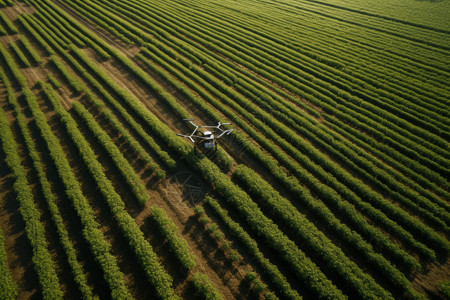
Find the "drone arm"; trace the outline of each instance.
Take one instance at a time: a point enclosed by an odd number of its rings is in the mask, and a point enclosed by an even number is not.
[[[193,140],[192,136],[185,135],[179,134],[175,134],[178,136],[189,138],[193,143],[195,143],[194,138]]]
[[[220,135],[216,137],[217,139],[224,135],[225,134],[229,135],[234,129],[227,129],[229,130],[224,130]]]

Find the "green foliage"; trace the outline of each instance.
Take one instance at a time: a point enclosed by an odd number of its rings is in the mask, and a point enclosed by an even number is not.
[[[42,63],[42,60],[40,56],[29,42],[27,38],[23,35],[20,37],[20,41],[27,52],[33,59],[35,63],[40,64]]]
[[[51,130],[44,115],[40,109],[36,97],[27,86],[27,82],[15,63],[2,47],[0,47],[1,52],[13,73],[16,80],[22,88],[22,92],[41,135],[45,140],[50,156],[53,160],[58,171],[59,177],[63,183],[67,196],[71,200],[83,227],[83,235],[90,246],[95,258],[103,269],[106,282],[110,285],[112,298],[130,298],[131,296],[125,286],[123,275],[119,269],[115,258],[110,253],[110,246],[99,229],[99,225],[95,220],[94,214],[86,199],[82,194],[80,185],[71,169],[68,161],[58,140]],[[57,295],[58,291],[53,287],[50,291],[44,290],[44,295]],[[50,278],[43,283],[43,288],[47,288],[47,286],[52,284]],[[51,263],[47,263],[45,268],[38,268],[45,273],[47,267],[51,267]],[[45,262],[45,258],[38,258],[39,262]]]
[[[30,0],[31,3],[43,14],[49,18],[54,20],[64,27],[73,34],[71,38],[78,46],[83,47],[85,43],[90,46],[103,58],[107,60],[112,57],[104,50],[106,43],[100,38],[85,27],[68,14],[53,3],[46,0],[37,2],[39,1]]]
[[[47,76],[48,80],[54,89],[58,89],[61,88],[61,83],[50,73],[49,72]]]
[[[26,67],[31,67],[31,65],[27,58],[26,57],[16,43],[12,42],[10,45],[14,52],[17,56],[22,64]]]
[[[205,274],[198,272],[193,275],[190,282],[197,292],[197,296],[202,299],[207,300],[219,300],[223,299],[221,294],[218,291],[212,284],[209,279]]]
[[[44,48],[48,55],[50,55],[55,54],[54,50],[50,47],[46,41],[47,38],[46,34],[42,34],[46,39],[43,38],[35,29],[34,24],[30,20],[27,15],[19,15],[17,18],[18,20],[35,40]],[[34,54],[33,57],[35,57]],[[36,56],[37,58],[37,53]]]
[[[97,160],[95,154],[86,140],[78,128],[77,124],[68,112],[63,107],[51,86],[42,84],[45,93],[52,104],[57,115],[65,127],[67,132],[78,149],[82,158],[105,200],[118,223],[121,230],[142,266],[146,274],[149,281],[154,287],[159,297],[163,299],[177,299],[172,286],[172,280],[171,276],[167,274],[159,262],[157,256],[134,220],[125,209],[125,204],[115,190],[103,171],[103,167]],[[119,274],[122,275],[119,270],[114,270],[112,274],[116,275],[115,282],[111,287],[113,290],[112,294],[113,298],[118,297],[132,298],[126,287],[123,278],[119,278]]]
[[[17,285],[13,280],[10,273],[7,260],[7,255],[4,243],[4,238],[3,233],[0,228],[0,271],[2,275],[2,279],[0,282],[0,297],[3,299],[17,299]],[[0,112],[3,114],[3,111]]]
[[[126,119],[131,126],[145,139],[147,143],[156,153],[166,166],[172,169],[176,166],[176,162],[164,151],[163,152],[156,143],[131,116],[122,105],[109,94],[105,90],[95,79],[86,72],[82,66],[73,61],[72,62],[79,70],[83,72],[84,77],[96,86],[96,87],[102,94]],[[125,89],[120,87],[114,83],[109,75],[105,71],[101,69],[83,53],[75,47],[71,45],[71,49],[76,56],[101,78],[103,82],[109,86],[112,90],[126,102],[131,101],[128,99],[134,99],[136,98]]]
[[[59,58],[57,55],[50,55],[50,60],[61,73],[65,79],[66,79],[70,86],[74,88],[76,92],[80,93],[84,91],[84,85],[82,81],[77,78],[74,74],[67,69],[63,63]]]
[[[182,267],[184,272],[187,273],[195,267],[196,265],[194,256],[191,251],[190,251],[186,242],[183,238],[179,236],[177,232],[178,230],[177,226],[172,222],[163,209],[152,205],[151,209],[152,217],[155,222],[160,230],[162,234],[167,240],[170,246]]]
[[[259,177],[254,171],[243,165],[239,165],[236,169],[233,175],[246,186],[253,198],[259,202],[262,206],[266,206],[271,212],[301,240],[305,248],[312,252],[316,256],[321,257],[322,261],[326,262],[327,268],[341,275],[342,280],[348,280],[347,284],[361,295],[365,295],[370,291],[376,290],[375,282],[371,281],[370,277],[359,269],[357,265],[347,258],[343,252],[335,245],[297,210],[288,200],[280,196],[280,194],[271,187],[271,185]],[[382,256],[375,253],[371,246],[367,244],[360,238],[358,243],[364,246],[365,251],[364,255],[368,261],[376,265],[385,277],[396,283],[397,287],[408,293],[413,297],[418,297],[417,292],[414,291],[411,284],[405,276],[393,266]]]
[[[297,292],[292,288],[284,276],[275,265],[272,264],[262,253],[259,249],[258,245],[255,240],[250,237],[248,233],[244,231],[242,227],[231,219],[227,213],[215,199],[208,197],[207,202],[219,216],[227,226],[233,236],[239,241],[262,268],[270,279],[273,285],[279,289],[281,295],[288,299],[301,299]]]
[[[18,32],[17,28],[12,24],[12,23],[2,11],[0,11],[0,17],[1,23],[5,24],[8,32],[12,34],[17,34]]]
[[[262,110],[241,97],[240,99],[246,102],[244,106],[240,107],[233,101],[224,96],[223,92],[218,91],[211,87],[210,89],[220,101],[216,99],[209,94],[204,92],[204,87],[209,87],[208,83],[204,82],[203,78],[210,78],[210,76],[199,68],[191,68],[203,76],[196,75],[190,69],[185,69],[184,74],[188,74],[198,82],[202,83],[203,87],[200,87],[192,81],[188,79],[180,72],[175,72],[176,76],[192,87],[206,100],[212,104],[226,115],[269,151],[278,159],[288,166],[293,173],[311,184],[318,191],[330,200],[340,198],[335,193],[321,183],[316,181],[306,172],[302,171],[298,164],[293,163],[292,159],[282,151],[273,146],[272,142],[263,137],[246,122],[236,115],[234,111],[230,110],[222,104],[225,103],[247,117],[250,122],[270,133],[270,135],[277,143],[287,147],[296,154],[296,158],[301,158],[301,162],[312,167],[315,172],[320,172],[327,182],[334,179],[328,175],[312,163],[310,159],[286,142],[279,138],[279,134],[273,130],[267,130],[266,125],[250,114],[248,109],[242,107],[251,107],[251,111],[260,111]],[[400,249],[383,234],[367,224],[361,226],[365,221],[356,213],[352,207],[347,204],[338,201],[338,205],[348,211],[347,215],[351,220],[359,219],[357,229],[370,234],[365,234],[371,239],[377,240],[377,244],[382,244],[391,253],[395,254],[398,259],[403,261],[404,265],[413,270],[421,267],[415,259]],[[253,156],[261,163],[271,170],[274,175],[290,189],[296,186],[295,182],[287,177],[274,160],[270,158],[252,144],[248,143],[242,135],[236,134],[237,139],[246,146],[247,152]],[[391,228],[393,232],[398,232],[398,236],[412,244],[429,258],[435,257],[434,253],[423,245],[414,240],[413,236],[384,216],[380,215],[379,210],[374,209],[358,198],[353,196],[347,192],[359,205],[364,206],[365,211],[371,212],[371,215],[383,219],[382,224],[386,224]],[[192,101],[196,101],[201,108],[210,115],[214,116],[218,115],[203,103],[194,97],[191,97]],[[158,50],[158,55],[162,57],[167,61],[171,60],[167,55]],[[402,212],[403,216],[414,226],[413,218]],[[171,69],[169,65],[158,58],[158,63],[163,64],[166,68]],[[211,79],[225,90],[226,88],[221,82]],[[172,59],[171,65],[178,65],[181,63]],[[304,148],[311,150],[307,143],[301,143]],[[142,52],[147,55],[151,55],[149,51],[143,48]],[[369,189],[365,188],[365,193],[372,193]],[[275,122],[266,117],[266,122]],[[154,59],[157,59],[154,54],[150,56]],[[399,211],[398,208],[393,207],[394,211]],[[317,151],[310,152],[317,155]],[[295,136],[295,134],[289,134],[289,136]],[[380,200],[382,198],[378,197],[376,199]],[[179,61],[183,61],[180,57]]]
[[[33,249],[32,261],[42,290],[42,295],[44,299],[56,298],[60,300],[63,296],[55,269],[54,264],[49,251],[45,235],[45,229],[40,220],[40,213],[34,204],[33,195],[27,179],[27,173],[22,165],[21,159],[19,155],[19,150],[5,115],[2,109],[0,109],[0,138],[3,144],[2,148],[6,156],[6,164],[11,170],[14,176],[14,181],[13,188],[17,196],[20,208],[20,212],[25,224],[25,231]],[[23,94],[27,97],[31,91],[27,90],[27,83],[11,56],[6,51],[0,44],[0,51],[13,74],[23,89]]]
[[[145,205],[149,198],[147,191],[142,181],[117,147],[109,136],[100,126],[93,117],[82,104],[78,102],[74,102],[72,106],[74,110],[88,127],[98,142],[101,144],[103,148],[109,155],[122,175],[123,179],[128,183],[129,187],[140,204]],[[44,91],[46,91],[48,87],[44,86]],[[51,96],[51,91],[49,91],[47,95]]]
[[[439,282],[438,284],[440,291],[440,292],[444,297],[449,298],[450,298],[450,280],[446,280],[446,281]]]
[[[81,293],[85,299],[92,299],[94,298],[90,287],[88,286],[86,277],[84,273],[83,268],[77,260],[76,252],[69,238],[69,235],[65,227],[62,217],[56,204],[56,197],[51,190],[51,186],[48,180],[39,156],[27,126],[25,117],[21,111],[16,100],[12,86],[8,79],[0,68],[0,77],[7,88],[8,98],[8,102],[13,106],[17,116],[17,120],[28,151],[29,155],[33,161],[33,165],[37,173],[38,178],[40,182],[41,188],[49,209],[53,223],[54,223],[58,233],[59,239],[65,252],[68,262],[72,270],[73,277],[78,286]]]
[[[267,285],[266,285],[258,278],[257,274],[249,270],[246,274],[245,278],[248,282],[250,285],[252,290],[257,294],[263,294],[265,299],[278,299],[278,297],[276,297],[276,295],[269,291]]]

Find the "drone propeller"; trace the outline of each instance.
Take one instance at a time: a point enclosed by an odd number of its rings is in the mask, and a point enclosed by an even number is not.
[[[214,126],[200,126],[193,123],[193,119],[185,119],[183,120],[188,122],[195,127],[194,131],[189,135],[177,134],[177,136],[186,137],[190,139],[194,144],[195,142],[193,138],[197,138],[207,140],[214,140],[214,138],[218,139],[219,138],[225,134],[229,135],[234,129],[229,129],[225,130],[220,127],[223,125],[231,125],[231,123],[224,123],[218,122],[218,125]],[[217,129],[221,131],[220,135],[216,137],[212,136],[205,137],[203,136],[195,135],[195,134],[199,128],[212,128]]]

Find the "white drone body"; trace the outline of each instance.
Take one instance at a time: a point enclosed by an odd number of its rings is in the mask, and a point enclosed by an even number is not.
[[[218,125],[214,126],[200,126],[193,123],[193,119],[183,119],[188,122],[196,128],[193,131],[190,135],[176,134],[179,136],[185,137],[190,139],[196,146],[202,142],[206,149],[210,149],[217,145],[216,144],[215,140],[225,135],[229,135],[234,129],[227,129],[225,130],[220,127],[223,125],[229,125],[232,123],[224,123],[218,122]],[[201,128],[208,128],[220,130],[220,135],[216,136],[210,131],[204,131],[198,130]]]

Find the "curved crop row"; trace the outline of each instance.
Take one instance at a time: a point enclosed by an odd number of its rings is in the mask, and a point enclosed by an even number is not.
[[[314,268],[307,272],[299,265],[305,264],[309,264],[308,259],[304,260],[299,258],[304,256],[295,248],[287,247],[286,243],[291,244],[283,236],[279,242],[278,239],[280,238],[270,234],[270,231],[265,233],[275,239],[277,245],[283,246],[279,248],[286,250],[282,255],[292,262],[292,264],[297,271],[296,272],[302,278],[308,278],[312,275],[311,279],[317,276],[317,278],[321,278],[323,276],[318,274],[314,271]],[[158,135],[164,134],[164,137],[168,133],[167,129],[154,128],[155,124],[157,127],[161,126],[153,123],[153,125],[148,122],[155,117],[150,116],[150,113],[141,107],[137,99],[125,90],[120,90],[120,94],[122,95],[122,99],[134,112],[140,116],[142,116]],[[316,291],[321,294],[324,293],[334,293],[338,295],[340,294],[334,288],[324,289],[318,288],[319,286],[328,285],[327,280],[322,278],[318,282],[316,278],[315,280],[311,281],[311,284]],[[172,137],[170,141],[169,145],[173,143],[179,143],[179,139]],[[180,156],[189,158],[191,150],[188,149],[188,153],[184,153]],[[184,145],[183,149],[175,147],[176,152],[185,151],[186,147]],[[294,260],[294,252],[296,257]],[[269,222],[268,220],[263,222]],[[190,147],[186,148],[190,149]]]
[[[175,48],[176,46],[178,50],[184,50],[182,51],[189,49],[190,46],[189,46],[178,44],[175,41]],[[207,67],[211,64],[211,60],[206,63],[204,58],[202,57],[201,56],[202,62],[203,62],[205,67],[211,70],[215,70],[215,67],[209,68]],[[163,51],[166,53],[170,53],[170,50],[164,49]],[[431,173],[428,171],[426,172],[420,171],[422,173],[427,174]],[[419,167],[417,163],[412,166],[414,167]],[[147,25],[151,26],[154,24],[144,23]],[[302,104],[302,102],[296,102],[297,105]],[[138,14],[141,12],[137,12],[133,11],[134,13]],[[204,51],[207,51],[205,50],[207,49],[203,48]],[[220,71],[223,72],[223,69]],[[143,22],[142,20],[139,21]],[[195,60],[199,61],[196,59],[195,59]],[[191,59],[193,59],[192,57]],[[232,81],[231,83],[233,83]],[[411,165],[410,163],[409,165]],[[186,52],[185,53],[186,55]],[[216,57],[217,59],[217,56]]]
[[[272,61],[277,62],[279,60],[283,62],[307,72],[302,77],[307,79],[311,82],[314,81],[312,76],[331,83],[335,86],[352,93],[357,96],[364,99],[369,100],[379,106],[384,106],[388,103],[392,103],[396,104],[400,102],[398,98],[391,100],[386,98],[382,99],[378,96],[383,90],[374,90],[377,94],[377,97],[368,97],[367,93],[372,93],[366,85],[360,84],[353,84],[354,78],[348,82],[349,77],[344,73],[326,66],[316,67],[317,61],[311,61],[308,57],[298,56],[298,53],[271,41],[263,39],[260,36],[256,38],[252,35],[248,33],[242,33],[231,26],[226,26],[218,27],[218,22],[214,21],[204,21],[209,17],[205,17],[200,20],[197,19],[195,23],[196,27],[206,28],[212,32],[217,36],[222,34],[228,38],[232,35],[238,42],[244,42],[246,46],[252,47],[252,49],[258,49],[264,52],[264,56],[270,56]],[[426,126],[431,125],[431,129],[440,133],[446,134],[445,129],[435,127],[430,124],[434,120],[428,120],[426,116],[420,118],[409,116],[409,118],[413,118],[412,123],[416,125],[422,125]],[[395,107],[390,107],[389,111],[396,112],[396,116],[404,114],[405,110],[399,110]],[[184,19],[184,25],[192,28],[193,23],[189,23]],[[393,98],[393,95],[386,95],[390,98]],[[339,78],[338,82],[333,78]],[[298,63],[300,58],[302,64]],[[422,121],[427,119],[427,123]],[[330,70],[333,74],[329,74]],[[364,85],[364,90],[361,89]]]

